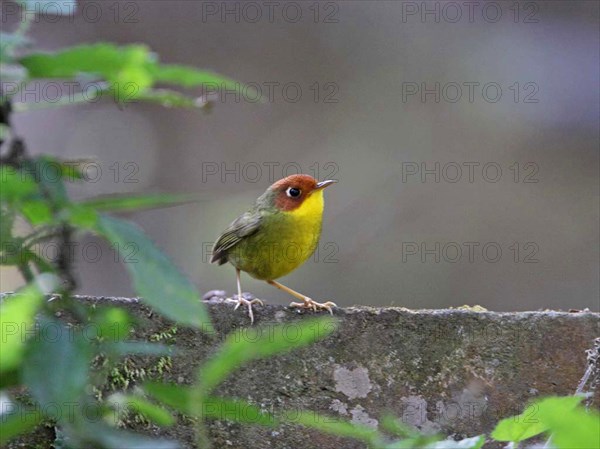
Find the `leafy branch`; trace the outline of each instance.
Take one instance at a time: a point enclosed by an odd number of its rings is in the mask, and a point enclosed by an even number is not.
[[[217,396],[218,385],[244,364],[310,345],[331,335],[338,325],[330,317],[300,321],[297,341],[285,338],[285,327],[279,326],[254,341],[247,341],[239,332],[229,335],[217,352],[198,369],[191,387],[147,381],[127,391],[118,391],[104,399],[92,394],[106,384],[108,375],[123,358],[138,354],[169,357],[178,353],[177,347],[130,340],[134,320],[124,308],[86,306],[72,296],[76,285],[70,248],[81,233],[92,233],[120,247],[133,242],[139,250],[137,263],[126,264],[136,292],[149,306],[177,324],[214,332],[208,313],[193,285],[136,225],[108,213],[176,205],[196,200],[190,196],[156,194],[136,196],[112,196],[73,201],[67,193],[67,183],[77,184],[85,181],[76,161],[63,160],[49,155],[33,156],[12,125],[12,115],[33,108],[54,108],[90,102],[84,86],[94,85],[97,97],[112,98],[120,107],[131,102],[152,102],[166,107],[207,108],[211,101],[207,93],[198,97],[184,93],[186,89],[201,88],[207,92],[220,88],[239,89],[240,84],[229,78],[189,66],[159,63],[159,58],[146,45],[84,44],[52,52],[33,51],[34,42],[27,36],[34,15],[47,0],[17,0],[27,13],[14,33],[0,33],[0,156],[0,265],[17,267],[26,284],[14,294],[1,297],[0,321],[2,344],[0,355],[0,389],[11,401],[12,409],[1,416],[0,441],[2,445],[46,422],[56,426],[56,447],[120,449],[124,447],[163,449],[179,447],[177,442],[150,438],[116,428],[117,421],[131,411],[160,426],[174,425],[174,411],[190,417],[196,424],[198,446],[210,447],[210,439],[205,428],[205,420],[223,419],[271,427],[283,424],[302,426],[335,436],[353,438],[375,448],[479,449],[487,439],[482,435],[457,441],[442,439],[441,435],[426,435],[390,416],[382,417],[380,430],[309,412],[266,414],[254,405],[238,399]],[[590,447],[598,441],[600,417],[579,407],[580,397],[548,398],[532,405],[539,411],[539,420],[530,423],[523,415],[501,421],[490,437],[516,445],[532,437],[551,434],[551,444],[557,448]],[[57,78],[82,87],[53,102],[28,103],[15,101],[19,92],[29,84]],[[36,244],[57,240],[59,256],[51,262],[35,251]],[[75,317],[76,327],[57,317],[58,311]],[[17,233],[17,223],[26,223],[28,230],[24,236]],[[98,329],[92,338],[84,331],[85,327]],[[597,371],[590,367],[582,385]],[[256,99],[255,93],[246,87],[244,92]],[[102,419],[89,420],[90,413]],[[52,329],[55,339],[45,334]]]

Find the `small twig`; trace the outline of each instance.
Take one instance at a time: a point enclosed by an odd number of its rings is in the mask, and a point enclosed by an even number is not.
[[[28,283],[32,282],[35,278],[33,272],[29,266],[28,262],[23,263],[18,265],[18,269],[21,274],[26,282]]]
[[[590,381],[590,385],[589,389],[590,393],[594,391],[600,381],[600,337],[594,340],[594,344],[590,349],[586,350],[588,366],[576,390],[576,394],[584,393],[584,389]],[[589,397],[585,404],[589,407],[591,401]]]
[[[60,237],[59,252],[56,264],[60,275],[64,280],[66,282],[65,291],[69,296],[76,287],[77,284],[72,272],[72,263],[70,255],[70,251],[73,229],[67,224],[64,223],[60,231]]]
[[[11,143],[7,155],[3,157],[0,157],[0,165],[7,165],[12,166],[16,168],[20,167],[24,159],[25,153],[25,146],[23,140],[20,138],[14,138]]]
[[[11,108],[11,104],[8,100],[0,102],[0,124],[6,126],[10,129],[11,126],[10,121]],[[0,147],[3,145],[4,141],[0,136]],[[4,95],[0,88],[0,98]]]
[[[67,223],[62,223],[57,235],[59,239],[59,253],[56,263],[56,267],[60,277],[64,280],[65,284],[59,293],[64,297],[69,297],[76,287],[76,282],[72,270],[72,263],[70,255],[70,246],[73,230]],[[11,142],[8,152],[5,156],[0,156],[0,164],[8,165],[21,169],[24,164],[31,163],[31,159],[27,157],[24,141],[20,138],[16,137]],[[50,204],[52,211],[55,216],[60,212],[59,207],[52,191],[45,186],[43,182],[39,183],[40,190],[45,200]],[[12,111],[11,102],[7,98],[0,106],[0,122],[10,126],[10,116]],[[35,276],[28,262],[18,264],[18,268],[24,278],[28,283],[34,280]],[[25,239],[33,239],[29,242],[29,246],[37,241],[53,235],[39,235],[46,230],[35,231]]]
[[[33,246],[44,241],[52,238],[56,238],[60,236],[60,231],[55,229],[40,228],[36,230],[27,236],[23,240],[23,247],[29,249]]]

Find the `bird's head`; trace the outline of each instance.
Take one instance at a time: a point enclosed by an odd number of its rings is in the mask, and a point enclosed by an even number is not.
[[[295,174],[277,181],[269,187],[261,199],[268,206],[282,212],[291,212],[297,214],[309,214],[318,212],[322,213],[323,205],[323,200],[322,193],[323,189],[338,181],[334,180],[327,180],[319,182],[310,175],[300,174]]]

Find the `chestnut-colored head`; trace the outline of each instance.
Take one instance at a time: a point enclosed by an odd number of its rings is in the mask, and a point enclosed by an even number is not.
[[[271,205],[282,211],[292,211],[298,209],[313,193],[322,189],[336,182],[335,180],[328,180],[319,182],[310,175],[299,174],[289,176],[278,181],[271,185],[267,191],[271,201]]]

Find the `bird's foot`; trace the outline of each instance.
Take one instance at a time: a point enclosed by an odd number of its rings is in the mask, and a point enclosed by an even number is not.
[[[320,303],[313,300],[309,298],[305,298],[303,303],[292,302],[289,307],[296,308],[310,309],[314,311],[323,310],[327,310],[333,316],[333,312],[332,308],[338,306],[334,302],[328,301],[324,303]]]
[[[225,301],[227,302],[231,302],[235,303],[234,311],[238,309],[242,305],[247,306],[250,319],[252,325],[254,321],[254,317],[252,307],[253,304],[258,304],[264,306],[263,300],[256,298],[249,300],[245,298],[243,293],[242,296],[236,295],[235,298],[237,299],[231,298],[226,298]]]

